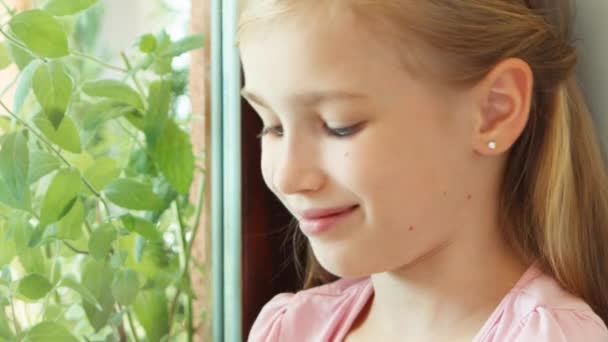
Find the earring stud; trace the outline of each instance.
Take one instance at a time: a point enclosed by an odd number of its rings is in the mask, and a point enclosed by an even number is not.
[[[488,143],[488,145],[489,149],[494,150],[496,150],[497,146],[497,145],[496,141],[493,140]]]

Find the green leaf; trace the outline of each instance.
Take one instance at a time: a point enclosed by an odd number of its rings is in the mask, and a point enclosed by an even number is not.
[[[79,192],[81,181],[79,171],[72,169],[62,169],[54,177],[47,191],[42,204],[40,219],[40,225],[43,227],[57,221],[67,214],[71,207],[75,203],[75,199]]]
[[[57,236],[59,239],[72,240],[79,240],[82,236],[82,226],[84,222],[85,211],[83,204],[81,200],[77,198],[75,202],[70,210],[57,224]]]
[[[148,98],[149,108],[144,120],[144,131],[148,145],[153,148],[156,144],[163,129],[167,122],[171,97],[171,91],[169,82],[163,81],[156,81],[151,84]]]
[[[84,109],[85,113],[83,115],[81,125],[85,130],[92,130],[96,128],[101,124],[109,120],[131,113],[138,113],[136,109],[123,103],[112,100],[102,100],[102,101],[89,105]]]
[[[13,110],[14,113],[19,114],[30,92],[32,85],[34,74],[42,62],[40,60],[36,60],[33,62],[28,64],[22,71],[17,84],[14,101]]]
[[[46,278],[41,275],[37,274],[29,274],[20,280],[18,287],[18,292],[22,295],[32,300],[38,300],[46,296],[47,294],[53,287],[50,282]]]
[[[97,306],[85,301],[83,307],[91,326],[97,331],[103,328],[106,324],[113,311],[114,301],[110,290],[113,270],[103,261],[98,261],[87,257],[82,268],[82,285],[89,290],[101,306],[101,310]]]
[[[9,194],[19,203],[25,203],[29,196],[29,184],[27,181],[27,177],[29,170],[29,151],[26,138],[21,132],[16,132],[10,134],[5,138],[0,151],[0,178],[2,178]]]
[[[37,181],[44,176],[59,168],[62,165],[59,159],[53,155],[45,151],[39,150],[35,150],[30,153],[30,165],[28,177],[28,183],[32,184]]]
[[[139,40],[139,50],[145,53],[151,53],[155,51],[157,47],[157,43],[156,38],[153,34],[144,34]]]
[[[0,70],[2,70],[6,68],[12,64],[12,59],[10,55],[8,50],[7,43],[3,41],[4,42],[0,42]]]
[[[25,196],[21,200],[17,200],[10,191],[8,186],[2,177],[0,177],[0,202],[10,207],[21,210],[26,211],[31,211],[31,196],[29,191],[25,191]]]
[[[97,160],[96,160],[94,164],[86,170],[84,175],[85,177],[97,191],[100,191],[107,185],[112,181],[120,176],[120,171],[115,160],[109,157],[103,157]]]
[[[127,209],[138,210],[157,210],[163,207],[163,202],[157,194],[153,192],[151,186],[144,184],[133,179],[122,178],[114,181],[103,190],[110,201],[117,205]]]
[[[194,169],[194,158],[190,136],[184,132],[172,121],[168,122],[163,131],[159,142],[156,146],[154,152],[154,157],[161,172],[174,189],[183,194],[188,192],[193,181]]]
[[[139,110],[144,111],[144,105],[140,96],[133,88],[122,82],[114,80],[99,80],[85,83],[82,89],[88,96],[112,99],[118,102],[130,105]]]
[[[45,321],[38,324],[27,331],[23,340],[21,341],[28,342],[79,342],[63,325],[53,321]]]
[[[204,44],[204,36],[201,34],[194,34],[181,39],[175,42],[170,44],[168,48],[161,56],[168,57],[175,57],[180,55],[184,53],[195,49],[202,48]]]
[[[169,333],[169,328],[167,302],[164,292],[159,289],[151,289],[153,290],[140,291],[133,306],[137,318],[145,330],[148,340],[153,341],[160,341],[163,337]]]
[[[124,270],[120,270],[115,273],[111,289],[113,295],[117,302],[123,305],[129,305],[133,303],[136,297],[139,290],[139,283],[138,276],[136,272],[130,269],[126,269]]]
[[[34,9],[22,12],[14,16],[9,22],[10,28],[14,35],[30,50],[41,57],[56,58],[67,56],[69,52],[67,36],[63,29],[61,23],[46,11]]]
[[[71,289],[79,293],[83,301],[85,301],[95,306],[98,310],[103,310],[103,309],[95,296],[86,287],[79,283],[73,275],[67,275],[62,279],[58,285],[60,287],[66,287]]]
[[[4,267],[6,267],[10,264],[16,255],[16,250],[15,246],[14,239],[8,226],[8,223],[4,222],[0,222],[0,265],[8,265]],[[4,274],[4,268],[2,272]],[[10,278],[8,281],[10,282]]]
[[[147,220],[129,214],[121,216],[121,220],[125,228],[126,229],[131,232],[134,232],[144,237],[149,240],[155,241],[161,238],[159,231],[155,227],[153,223]]]
[[[42,249],[38,248],[31,248],[28,246],[34,232],[34,230],[30,223],[28,222],[27,217],[12,217],[10,224],[13,229],[15,248],[20,262],[28,273],[46,274],[46,270],[47,270],[44,257],[42,255]]]
[[[36,60],[36,56],[33,56],[32,52],[12,42],[8,43],[8,51],[12,59],[20,70],[24,70],[24,68],[28,66],[32,61]],[[42,62],[38,60],[39,63],[43,63]]]
[[[65,116],[61,122],[57,131],[46,116],[42,114],[37,114],[33,120],[35,124],[40,130],[49,140],[65,150],[75,153],[81,153],[82,150],[80,137],[78,129],[72,118]]]
[[[62,16],[73,15],[85,10],[95,4],[98,0],[49,0],[44,7],[45,10],[51,13],[56,16]]]
[[[0,341],[14,341],[15,339],[14,333],[9,325],[9,320],[4,309],[3,309],[1,310],[0,311]]]
[[[96,259],[101,260],[105,258],[111,250],[112,244],[116,239],[117,235],[116,230],[113,225],[108,223],[103,225],[95,230],[93,232],[89,240],[89,252],[92,257]]]
[[[39,66],[34,75],[32,86],[33,86],[34,93],[44,112],[55,129],[58,129],[63,119],[71,97],[73,86],[73,82],[70,76],[67,74],[61,61],[55,60]]]

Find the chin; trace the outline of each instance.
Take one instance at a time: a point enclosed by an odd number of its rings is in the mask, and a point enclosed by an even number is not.
[[[337,253],[330,251],[329,253],[315,252],[315,256],[321,266],[327,271],[336,276],[343,278],[354,278],[365,277],[375,273],[381,272],[382,271],[366,264],[361,257],[362,254],[353,255],[348,253],[344,254]]]

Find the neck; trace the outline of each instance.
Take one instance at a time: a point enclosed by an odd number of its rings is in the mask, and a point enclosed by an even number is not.
[[[476,238],[462,236],[458,240],[447,242],[421,258],[393,271],[373,275],[374,296],[369,305],[369,312],[365,320],[391,335],[403,336],[404,331],[414,337],[428,336],[431,331],[434,337],[443,333],[455,336],[460,332],[464,335],[474,335],[480,329],[502,299],[512,288],[528,267],[506,245],[500,238],[498,229],[488,231],[485,237],[480,238],[478,229]]]

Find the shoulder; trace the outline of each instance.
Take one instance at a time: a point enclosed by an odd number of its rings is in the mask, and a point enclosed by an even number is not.
[[[267,342],[283,340],[296,340],[295,337],[307,340],[326,340],[339,326],[349,314],[370,284],[369,278],[359,278],[355,279],[341,279],[329,284],[294,293],[281,293],[272,298],[263,308],[259,314],[249,334],[248,342],[254,342],[262,341]]]
[[[593,342],[608,341],[608,330],[602,320],[587,303],[562,288],[555,279],[536,269],[526,274],[505,299],[502,315],[497,324],[496,329],[497,341],[507,340],[520,341],[550,342],[584,341]]]

